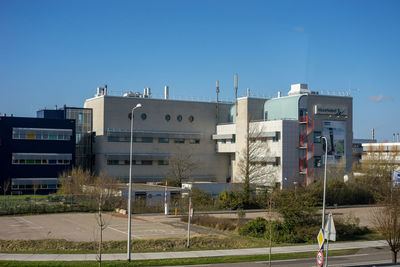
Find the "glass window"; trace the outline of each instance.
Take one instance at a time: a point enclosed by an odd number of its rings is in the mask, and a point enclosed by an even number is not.
[[[171,117],[168,113],[166,116],[165,114],[165,119],[166,121],[170,121]]]
[[[144,120],[146,120],[147,116],[146,113],[142,113],[141,115],[141,119]]]
[[[168,160],[158,160],[158,165],[168,165],[169,164]]]
[[[273,140],[272,138],[273,142],[278,142],[280,139],[280,132],[276,132],[276,134],[273,138]]]
[[[152,143],[153,142],[153,138],[151,137],[142,137],[141,140],[142,143]]]
[[[318,167],[317,168],[321,167],[322,163],[321,156],[314,156],[314,167]]]
[[[321,137],[320,139],[321,135],[321,131],[314,131],[314,143],[321,143]]]
[[[192,144],[200,144],[200,139],[190,139],[189,143]]]
[[[42,161],[40,160],[35,160],[35,164],[42,164]]]
[[[221,139],[221,143],[224,144],[226,144],[226,139]]]
[[[142,165],[152,165],[152,160],[142,160],[141,163],[142,161]]]
[[[78,116],[78,123],[80,123],[81,125],[82,121],[82,117],[83,119],[82,113],[79,113]]]
[[[158,143],[169,143],[169,138],[158,138]]]
[[[180,123],[182,120],[182,115],[178,115],[177,118],[177,119]]]
[[[235,136],[235,134],[231,140],[231,143],[234,144],[236,140],[234,139],[236,139]]]
[[[193,122],[194,121],[194,117],[192,116],[193,115],[189,116],[188,120],[190,121],[188,122]]]
[[[181,138],[176,138],[175,140],[174,138],[174,143],[184,144],[185,139]]]

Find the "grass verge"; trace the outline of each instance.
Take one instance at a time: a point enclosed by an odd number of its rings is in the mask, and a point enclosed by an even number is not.
[[[133,261],[129,263],[125,261],[103,261],[102,266],[157,266],[180,265],[206,264],[223,263],[243,262],[260,261],[266,261],[268,258],[268,254],[264,255],[235,256],[219,257],[189,258],[185,259],[172,259],[150,260],[143,260]],[[34,262],[12,261],[0,261],[0,266],[6,266],[15,267],[24,266],[29,267],[33,266],[44,267],[48,266],[61,267],[73,267],[77,266],[94,267],[99,265],[96,261],[85,261],[63,262]],[[273,261],[280,260],[306,258],[313,258],[316,256],[316,252],[301,252],[299,253],[273,254],[271,257]],[[333,256],[351,255],[357,253],[360,249],[349,249],[347,250],[342,250],[330,251],[328,255]]]

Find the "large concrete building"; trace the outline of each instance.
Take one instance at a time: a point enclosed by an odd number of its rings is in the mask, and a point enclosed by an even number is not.
[[[195,181],[228,182],[243,182],[243,163],[248,157],[251,168],[255,169],[256,182],[263,185],[287,188],[297,184],[311,184],[323,165],[323,145],[319,136],[327,136],[328,162],[332,166],[342,163],[350,169],[352,161],[352,98],[347,96],[321,95],[308,89],[306,84],[292,85],[287,97],[279,93],[277,98],[265,99],[247,96],[236,99],[235,103],[181,101],[169,99],[167,87],[163,99],[151,98],[150,89],[146,88],[144,94],[136,93],[127,93],[122,96],[109,96],[106,88],[99,88],[95,97],[87,100],[84,106],[93,110],[93,129],[96,133],[93,149],[95,157],[95,171],[104,173],[110,176],[123,179],[128,177],[129,171],[130,114],[133,107],[140,103],[144,107],[134,112],[133,181],[138,182],[157,182],[163,180],[167,175],[169,160],[176,155],[190,155],[198,167],[191,173],[190,178]],[[254,155],[249,155],[250,149]]]

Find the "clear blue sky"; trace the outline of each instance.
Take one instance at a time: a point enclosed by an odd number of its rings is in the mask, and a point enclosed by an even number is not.
[[[142,91],[144,87],[151,87],[153,94],[161,95],[164,85],[170,85],[171,95],[215,97],[215,80],[221,80],[221,97],[232,99],[234,95],[233,84],[233,74],[238,72],[240,95],[244,95],[247,87],[258,95],[275,95],[278,90],[287,93],[293,83],[309,83],[309,89],[340,92],[349,88],[361,90],[353,93],[354,138],[368,138],[374,126],[378,140],[391,139],[393,133],[400,132],[399,100],[400,78],[400,1],[280,1],[225,1],[221,0],[203,1],[186,0],[176,1],[81,1],[0,0],[0,112],[20,116],[35,116],[36,110],[46,107],[51,109],[54,105],[83,106],[84,100],[94,95],[96,87],[108,84],[111,91],[115,93],[129,90]]]

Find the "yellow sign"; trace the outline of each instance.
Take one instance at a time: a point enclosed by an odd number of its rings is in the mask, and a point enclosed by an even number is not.
[[[320,250],[321,249],[323,245],[325,240],[324,236],[323,229],[320,229],[318,236],[317,234],[317,239]]]

